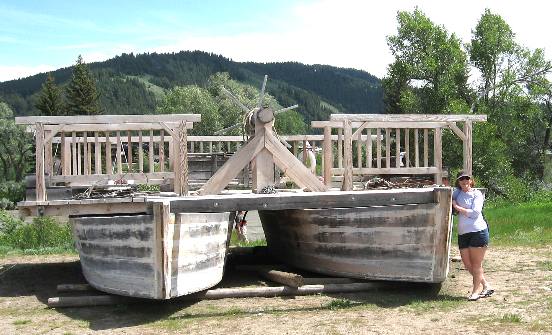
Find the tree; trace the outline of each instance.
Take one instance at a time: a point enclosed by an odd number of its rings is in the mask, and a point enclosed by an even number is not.
[[[453,34],[449,34],[444,27],[436,25],[417,8],[412,13],[406,12],[399,12],[397,16],[398,24],[398,30],[397,35],[387,37],[388,44],[395,59],[388,69],[388,74],[383,80],[384,93],[387,113],[427,113],[431,114],[454,113],[465,111],[469,107],[470,95],[467,83],[468,71],[467,57],[461,46],[460,40]]]
[[[502,66],[508,61],[509,56],[515,52],[516,48],[516,44],[514,41],[514,34],[508,24],[498,15],[493,14],[487,8],[472,33],[471,45],[469,46],[470,58],[471,63],[481,72],[481,76],[483,80],[483,86],[480,90],[486,103],[491,92],[494,96],[498,77],[499,78]]]
[[[65,107],[62,99],[60,89],[55,85],[55,80],[51,73],[49,73],[45,82],[42,86],[42,89],[35,107],[40,110],[41,114],[46,116],[63,115],[65,112]]]
[[[23,126],[16,125],[13,116],[13,112],[9,106],[4,102],[0,102],[0,160],[1,170],[0,181],[22,181],[31,164],[33,151],[32,140],[30,134],[26,132]]]
[[[157,108],[157,113],[164,114],[201,114],[201,122],[194,125],[193,134],[202,135],[211,135],[217,130],[221,130],[220,121],[220,117],[217,112],[217,105],[207,90],[194,85],[188,85],[181,87],[175,87],[169,90],[161,104]]]
[[[99,104],[99,95],[96,88],[95,81],[88,67],[84,62],[81,55],[79,55],[75,66],[74,66],[71,80],[66,89],[67,107],[67,115],[97,115],[102,113]]]

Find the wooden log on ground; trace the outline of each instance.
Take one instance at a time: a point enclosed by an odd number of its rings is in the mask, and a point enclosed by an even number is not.
[[[114,295],[94,295],[92,296],[62,297],[52,297],[48,299],[48,307],[52,308],[67,307],[84,307],[95,306],[114,305],[124,303],[129,303],[141,300],[120,296]]]
[[[297,288],[304,285],[303,277],[299,274],[283,271],[277,266],[239,266],[235,269],[249,271],[254,271],[262,277],[277,283],[285,285],[292,287]]]
[[[212,300],[230,298],[263,297],[292,296],[312,295],[322,293],[341,293],[365,291],[373,288],[378,285],[374,283],[352,283],[350,284],[305,285],[297,288],[287,286],[271,287],[239,288],[224,288],[205,291],[190,295],[179,297],[177,301],[198,300]],[[80,307],[93,306],[112,305],[124,303],[131,303],[142,302],[145,300],[112,295],[96,295],[94,296],[64,297],[53,297],[48,299],[48,307],[54,308],[69,307]]]

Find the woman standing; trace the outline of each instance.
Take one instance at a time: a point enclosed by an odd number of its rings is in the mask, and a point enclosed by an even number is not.
[[[469,271],[473,278],[473,287],[468,300],[473,301],[492,295],[494,291],[484,277],[484,273],[482,265],[486,250],[489,243],[489,233],[488,226],[482,215],[482,211],[484,200],[484,196],[480,191],[473,188],[475,184],[470,174],[465,171],[460,171],[457,176],[456,184],[456,188],[453,193],[453,210],[458,213],[458,241],[461,257],[466,269]]]

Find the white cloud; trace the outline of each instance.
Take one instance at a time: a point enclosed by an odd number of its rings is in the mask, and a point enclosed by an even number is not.
[[[57,69],[57,67],[51,65],[47,65],[41,64],[42,65],[30,66],[6,66],[0,65],[0,82],[16,79],[23,78],[36,74],[51,71]]]

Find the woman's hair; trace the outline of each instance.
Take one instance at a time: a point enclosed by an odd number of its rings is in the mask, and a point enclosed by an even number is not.
[[[470,178],[470,187],[473,188],[474,188],[476,183],[475,184],[475,180],[471,177]],[[455,183],[455,187],[458,187],[456,188],[461,189],[460,185],[459,184],[459,179],[457,179]]]

